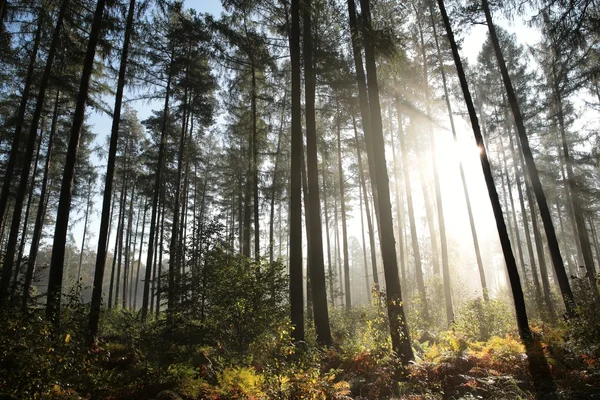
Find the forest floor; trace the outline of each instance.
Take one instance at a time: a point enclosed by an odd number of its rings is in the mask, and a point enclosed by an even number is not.
[[[209,332],[197,320],[182,318],[168,326],[163,318],[142,325],[136,312],[114,311],[103,316],[101,334],[96,345],[90,349],[85,343],[85,313],[83,308],[63,312],[63,323],[60,334],[55,333],[35,310],[26,317],[10,316],[0,321],[0,399],[139,399],[144,400],[213,399],[533,399],[533,387],[524,350],[515,331],[482,326],[477,320],[457,323],[452,329],[435,334],[414,329],[412,341],[417,360],[404,369],[391,354],[384,313],[374,306],[358,308],[349,313],[337,309],[332,312],[331,323],[335,346],[323,349],[316,345],[313,331],[309,329],[305,343],[294,345],[290,337],[291,329],[287,321],[279,321],[253,338],[245,338],[242,329],[234,334]],[[592,343],[598,323],[585,321],[577,325],[534,325],[534,332],[540,338],[557,387],[558,399],[600,399],[599,341]],[[486,340],[474,340],[475,335],[487,336]],[[490,328],[489,332],[473,332],[481,328]],[[487,318],[498,319],[490,311]]]

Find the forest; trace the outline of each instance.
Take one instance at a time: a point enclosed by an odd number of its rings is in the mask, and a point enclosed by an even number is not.
[[[244,399],[600,399],[600,135],[600,4],[593,0],[0,0],[0,399],[136,399],[145,400]]]

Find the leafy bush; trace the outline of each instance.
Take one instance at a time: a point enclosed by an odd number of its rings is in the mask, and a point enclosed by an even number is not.
[[[513,314],[512,309],[503,302],[495,300],[484,301],[479,298],[466,302],[457,314],[457,317],[453,327],[456,332],[467,340],[472,341],[486,341],[494,336],[504,336],[508,333],[516,330],[515,320]]]

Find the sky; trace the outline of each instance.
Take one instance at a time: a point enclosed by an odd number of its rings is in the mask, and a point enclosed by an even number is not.
[[[497,235],[479,163],[477,150],[472,143],[472,134],[466,121],[459,122],[460,129],[459,140],[463,143],[449,152],[445,151],[454,146],[449,132],[444,133],[447,141],[438,155],[441,164],[440,173],[444,203],[448,208],[446,215],[449,236],[460,239],[453,246],[462,253],[468,253],[472,246],[462,191],[455,188],[461,188],[455,158],[443,155],[458,153],[462,157],[469,182],[480,182],[471,186],[471,195],[474,201],[474,212],[479,221],[478,232],[481,236],[482,243],[497,241]],[[486,37],[487,28],[482,25],[475,25],[463,38],[462,55],[471,63],[475,62],[478,53]],[[106,115],[90,110],[90,122],[93,132],[97,134],[96,143],[105,148],[110,133],[111,119]],[[103,186],[103,179],[99,179],[96,188],[97,193],[94,200],[94,207],[88,227],[88,241],[86,248],[96,249],[98,225],[102,197],[100,191]],[[534,45],[539,39],[539,34],[533,29],[527,27],[520,23],[512,24],[505,20],[499,18],[497,23],[516,35],[520,43]],[[199,12],[208,12],[218,17],[223,10],[219,0],[186,0],[185,5],[195,9]],[[71,220],[80,219],[72,227],[72,232],[77,246],[80,247],[83,234],[83,209],[78,213],[72,212]],[[140,121],[149,116],[153,108],[160,108],[159,104],[143,104],[139,102],[133,105],[137,112]],[[349,234],[360,240],[360,218],[358,213],[351,218],[348,226]],[[99,166],[100,175],[104,174],[106,161],[97,159],[92,160]],[[475,261],[473,255],[473,260],[466,258],[463,262],[468,265],[472,264],[475,274]],[[106,100],[111,105],[114,100],[109,97]],[[414,179],[418,185],[418,175]],[[423,223],[420,229],[425,229]],[[418,192],[417,187],[412,190]],[[357,203],[354,208],[359,208]]]

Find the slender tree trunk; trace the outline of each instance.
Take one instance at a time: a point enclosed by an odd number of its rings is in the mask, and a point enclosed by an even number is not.
[[[136,310],[137,308],[137,300],[138,286],[140,279],[140,273],[142,252],[144,241],[144,235],[146,223],[146,214],[148,206],[147,199],[144,203],[144,209],[142,221],[142,229],[140,241],[140,246],[138,256],[135,285],[133,301],[133,309]],[[151,266],[146,265],[145,269],[151,269]]]
[[[341,249],[339,230],[338,204],[337,200],[339,196],[337,192],[337,186],[334,190],[334,221],[335,227],[334,231],[335,239],[335,251],[336,261],[335,266],[337,270],[339,290],[340,292],[340,304],[343,308],[344,304],[344,299],[343,292],[344,294],[342,263],[341,252],[340,247]]]
[[[91,176],[88,182],[88,193],[86,204],[86,208],[84,220],[84,229],[82,237],[82,242],[79,260],[78,267],[77,282],[79,283],[81,275],[81,271],[83,258],[83,254],[85,249],[85,241],[87,233],[88,220],[91,204],[92,184],[94,183]]]
[[[135,193],[136,185],[134,184],[131,194],[130,206],[129,207],[128,217],[127,236],[125,242],[125,256],[124,265],[123,282],[122,305],[123,309],[127,309],[128,288],[129,284],[130,264],[130,252],[132,232],[133,214],[133,206],[135,197]]]
[[[169,113],[169,101],[171,88],[172,74],[171,70],[174,54],[174,50],[171,51],[170,61],[166,89],[161,128],[161,135],[156,173],[155,177],[152,206],[151,221],[149,236],[149,242],[146,266],[152,265],[153,253],[153,248],[157,217],[158,199],[160,194],[162,178],[162,173],[166,143],[166,130]],[[149,292],[150,288],[151,272],[150,268],[147,268],[145,276],[142,307],[141,318],[144,323],[148,312]],[[157,309],[160,309],[160,305],[158,302]]]
[[[394,130],[391,128],[390,133],[393,161],[394,181],[395,207],[398,229],[398,245],[401,273],[401,287],[407,289],[407,284],[406,271],[404,259],[405,252],[404,243],[404,207],[401,208],[400,193],[399,166],[394,137]],[[390,121],[394,120],[390,114]]]
[[[51,164],[54,139],[58,118],[58,106],[60,94],[60,90],[57,90],[54,102],[54,107],[53,114],[48,142],[41,189],[40,196],[29,254],[25,276],[24,280],[22,302],[22,311],[26,310],[29,297],[30,288],[34,273],[38,251],[43,228],[46,209],[46,204],[48,181],[48,176]]]
[[[362,189],[360,184],[359,186],[359,208],[361,224],[361,232],[363,252],[363,260],[365,273],[365,277],[366,291],[365,290],[366,298],[366,303],[370,305],[370,294],[369,273],[366,248],[366,243],[364,229],[363,205],[362,196]]]
[[[529,326],[524,299],[515,259],[512,250],[497,191],[495,187],[491,170],[479,124],[458,50],[443,0],[438,0],[438,4],[443,20],[452,51],[463,94],[467,107],[476,142],[481,154],[480,159],[484,176],[496,222],[497,227],[511,285],[520,336],[526,348],[530,369],[536,389],[541,396],[545,393],[554,393],[556,389],[549,368],[539,341],[534,338]]]
[[[429,321],[429,312],[424,281],[418,238],[415,219],[409,165],[408,154],[405,143],[405,138],[400,103],[399,99],[395,99],[398,127],[398,134],[400,149],[400,153],[402,154],[404,185],[407,198],[407,204],[411,237],[413,254],[415,265],[415,275],[419,292],[423,306],[423,313],[425,321]]]
[[[575,256],[574,258],[573,254],[570,254],[570,250],[568,244],[568,239],[565,231],[563,217],[560,206],[560,199],[557,193],[555,196],[555,205],[558,217],[560,230],[562,239],[562,244],[566,257],[568,270],[571,278],[578,277],[577,265],[574,261]]]
[[[150,293],[150,315],[155,315],[155,298],[157,293],[156,289],[157,283],[157,271],[158,257],[157,253],[158,247],[159,234],[157,233],[154,240],[153,246],[154,250],[153,261],[153,265],[145,268],[152,268],[151,284]],[[160,227],[160,208],[157,215],[156,226]]]
[[[85,110],[88,97],[90,80],[93,70],[96,47],[100,37],[104,10],[106,0],[98,0],[96,6],[83,65],[83,69],[74,113],[61,188],[53,240],[53,248],[49,274],[46,314],[47,318],[58,328],[60,321],[60,310],[63,273],[69,216],[71,207],[73,183],[81,130],[85,117]]]
[[[371,265],[374,285],[379,289],[379,285],[376,250],[374,226],[373,227],[372,215],[369,209],[369,202],[362,161],[361,147],[356,126],[356,120],[353,113],[353,126],[355,137],[355,143],[357,150],[357,155],[359,175],[360,184],[362,188],[362,192],[366,215],[371,257]]]
[[[379,93],[376,69],[374,44],[371,35],[371,17],[369,0],[361,0],[361,6],[363,21],[363,25],[368,33],[365,38],[366,69],[367,73],[369,102],[371,114],[371,119],[373,154],[378,156],[374,161],[379,215],[380,242],[386,286],[386,298],[392,345],[392,348],[404,365],[415,357],[411,347],[410,337],[404,311],[398,272],[396,250],[395,245],[389,188],[389,182],[385,157],[385,146],[382,129],[381,110],[379,100]]]
[[[119,302],[120,287],[121,281],[121,269],[123,258],[123,239],[126,230],[125,225],[125,219],[127,211],[127,203],[128,181],[128,177],[126,174],[125,179],[124,194],[122,206],[121,219],[119,225],[118,235],[117,237],[118,245],[116,249],[117,263],[116,278],[115,276],[116,285],[114,297],[114,306],[116,309]]]
[[[109,296],[107,305],[108,309],[111,309],[113,305],[113,291],[115,279],[115,274],[117,258],[117,253],[119,249],[119,245],[120,237],[122,230],[122,216],[124,212],[124,197],[126,189],[125,180],[122,186],[119,203],[119,211],[117,220],[117,224],[116,237],[113,255],[111,272],[109,290]]]
[[[342,241],[344,257],[344,281],[345,303],[346,309],[350,310],[352,302],[351,300],[350,279],[349,256],[348,244],[348,240],[346,218],[345,189],[341,151],[341,133],[339,109],[339,104],[337,104],[338,110],[336,120],[337,142],[337,152],[338,166],[340,198],[342,225]]]
[[[277,145],[275,160],[274,165],[273,181],[271,189],[270,210],[269,239],[269,262],[273,264],[274,258],[274,220],[275,214],[274,210],[275,204],[276,187],[277,183],[278,173],[281,145],[281,138],[283,134],[283,129],[285,114],[285,98],[286,94],[285,92],[282,106],[282,110]]]
[[[574,299],[565,269],[558,242],[543,188],[539,176],[530,147],[523,120],[516,96],[512,84],[502,53],[489,7],[488,0],[482,0],[482,6],[486,19],[491,40],[513,115],[517,129],[525,161],[536,198],[543,223],[553,264],[567,313],[569,317],[574,316]]]
[[[252,62],[252,71],[251,75],[252,87],[251,107],[252,111],[252,158],[253,188],[254,222],[254,242],[255,252],[254,256],[257,261],[260,259],[260,250],[259,205],[259,185],[258,162],[258,148],[257,109],[256,72],[254,62]]]
[[[13,280],[11,292],[11,296],[14,296],[18,279],[18,276],[22,269],[22,261],[25,244],[26,242],[30,209],[32,201],[35,185],[35,180],[37,173],[40,153],[44,132],[41,130],[35,158],[34,167],[31,179],[30,188],[26,205],[23,228],[22,229],[15,271],[13,276]],[[43,121],[42,126],[46,125]]]
[[[326,178],[327,164],[327,154],[328,153],[324,152],[323,157],[323,169],[322,173],[323,177],[323,189],[324,203],[325,225],[325,230],[327,250],[328,264],[328,272],[329,280],[328,278],[331,305],[334,306],[335,302],[334,289],[334,273],[332,269],[331,252],[329,215],[328,211],[327,192]]]
[[[290,292],[291,322],[294,327],[292,337],[296,343],[304,340],[303,278],[302,255],[302,231],[301,190],[301,160],[303,144],[301,120],[301,104],[300,31],[300,0],[291,0],[291,27],[289,40],[290,44],[291,74],[291,137],[290,202],[289,249],[289,270]]]
[[[482,294],[485,301],[489,300],[488,288],[487,286],[484,268],[481,256],[478,237],[476,230],[469,192],[464,171],[462,159],[459,159],[459,169],[461,177],[461,181],[467,209],[475,254],[482,288]],[[446,75],[442,55],[439,44],[435,20],[433,2],[429,6],[434,37],[444,92],[444,97],[447,109],[454,141],[456,143],[458,142],[457,137],[452,108],[448,91]]]
[[[179,143],[179,147],[177,159],[177,174],[175,185],[173,217],[170,242],[168,280],[169,282],[167,300],[167,323],[170,324],[173,322],[173,316],[177,303],[176,284],[179,280],[179,265],[177,265],[178,254],[181,249],[181,244],[179,238],[179,224],[181,196],[181,190],[183,166],[183,156],[186,139],[186,126],[185,122],[187,113],[188,103],[188,90],[186,85],[184,96],[183,105],[183,117],[182,128]],[[186,67],[186,82],[187,80],[187,69]]]
[[[60,36],[64,18],[70,1],[68,0],[63,0],[59,9],[56,23],[46,61],[44,71],[41,79],[35,108],[30,125],[25,152],[23,156],[23,166],[13,209],[13,217],[11,221],[11,228],[4,258],[2,272],[0,276],[0,308],[3,307],[9,293],[8,292],[20,226],[23,203],[27,189],[28,178],[31,166],[37,135],[38,126],[44,105],[46,92],[50,79],[54,58],[59,44]],[[2,196],[8,196],[10,181],[3,189]],[[4,214],[5,210],[2,210],[0,204],[0,215]],[[7,173],[7,177],[11,176]]]
[[[542,242],[539,231],[533,201],[526,177],[524,173],[525,167],[520,148],[515,149],[512,137],[512,133],[509,129],[509,138],[510,148],[512,155],[514,171],[517,172],[517,161],[521,168],[521,173],[517,174],[517,184],[522,215],[530,261],[536,294],[536,300],[540,313],[542,313],[540,285],[532,247],[531,239],[524,203],[523,193],[519,181],[522,175],[525,193],[526,194],[530,212],[538,261],[540,268],[544,299],[550,315],[550,319],[554,321],[556,316],[553,303],[550,296],[547,271]],[[517,152],[521,157],[517,159]]]
[[[161,215],[160,234],[160,243],[157,249],[158,253],[158,269],[156,279],[156,301],[155,306],[156,318],[158,319],[160,314],[162,303],[161,305],[162,289],[162,271],[163,255],[164,247],[165,215],[165,197],[163,192],[161,203],[161,210],[160,217]],[[164,191],[164,186],[162,190]]]
[[[517,220],[511,181],[503,142],[500,136],[500,146],[502,154],[502,160],[504,169],[503,171],[505,176],[508,194],[510,202],[510,208],[514,229],[516,241],[516,246],[518,251],[520,270],[521,268],[521,275],[526,287],[530,286],[529,278],[528,278],[522,245],[522,243],[518,221]]]
[[[135,227],[135,231],[130,239],[130,244],[133,239],[133,247],[131,253],[129,265],[129,275],[128,280],[129,284],[128,291],[128,307],[134,310],[133,303],[134,303],[133,298],[134,286],[137,280],[137,276],[134,272],[135,258],[137,247],[137,240],[139,236],[140,215],[139,204],[137,204],[136,220]],[[140,197],[143,197],[143,193],[140,193]],[[139,247],[142,247],[141,243]]]
[[[302,185],[303,201],[305,217],[305,226],[307,242],[307,274],[306,285],[307,299],[306,304],[307,314],[307,318],[311,323],[314,318],[313,307],[312,290],[310,274],[312,251],[311,244],[312,246],[311,236],[311,229],[309,195],[308,183],[306,165],[304,158],[304,149],[303,149],[301,173],[302,175]]]
[[[309,190],[309,199],[311,252],[309,270],[313,301],[316,333],[318,342],[323,345],[331,345],[332,343],[329,321],[324,263],[322,233],[321,210],[318,176],[317,141],[315,114],[315,87],[316,83],[312,55],[313,51],[312,38],[312,26],[311,19],[312,7],[311,0],[304,0],[302,12],[303,16],[303,51],[305,71],[305,92],[307,159],[307,174]]]
[[[426,217],[431,244],[431,259],[433,274],[439,277],[440,273],[439,246],[437,238],[438,234],[436,230],[435,217],[435,212],[432,206],[435,202],[431,197],[428,185],[430,178],[427,176],[425,166],[418,168],[420,184],[423,195]],[[424,155],[426,153],[426,149],[422,148],[421,150]]]

